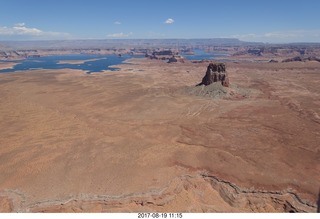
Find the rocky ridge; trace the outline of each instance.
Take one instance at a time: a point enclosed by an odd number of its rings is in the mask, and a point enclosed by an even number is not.
[[[189,201],[185,203],[184,207],[178,210],[182,212],[225,212],[223,211],[233,212],[316,212],[316,205],[300,198],[294,190],[276,191],[259,190],[252,188],[243,188],[215,176],[202,171],[191,175],[185,175],[175,178],[165,187],[158,190],[152,190],[148,192],[118,196],[82,194],[76,197],[69,197],[59,200],[48,200],[27,205],[24,205],[24,198],[22,194],[17,198],[17,192],[6,192],[2,198],[3,206],[2,212],[119,212],[123,211],[138,212],[144,211],[149,212],[163,212],[172,211],[175,203],[179,203],[187,196]],[[213,197],[204,197],[200,194],[205,193]]]
[[[296,57],[286,59],[282,61],[283,63],[286,62],[300,62],[311,61],[315,61],[320,62],[320,58],[314,57],[316,56],[311,56],[304,58],[300,56],[296,56]]]

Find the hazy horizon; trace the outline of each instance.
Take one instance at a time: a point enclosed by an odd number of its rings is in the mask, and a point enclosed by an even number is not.
[[[18,48],[22,49],[29,44],[33,45],[35,43],[40,43],[40,49],[42,47],[41,43],[51,42],[62,43],[78,43],[83,41],[87,41],[88,45],[85,45],[90,47],[90,42],[96,42],[94,45],[98,42],[102,42],[104,41],[107,43],[113,44],[116,42],[123,42],[129,45],[138,43],[134,41],[147,41],[144,43],[148,43],[148,41],[176,41],[174,40],[180,41],[213,40],[234,40],[233,44],[226,41],[216,42],[212,44],[215,45],[271,45],[315,45],[319,46],[320,42],[305,42],[301,41],[293,42],[263,42],[247,41],[241,40],[237,38],[143,38],[104,38],[106,39],[98,38],[94,39],[92,38],[82,39],[78,39],[24,39],[0,40],[3,45],[1,46],[6,46],[10,45],[10,48]],[[19,45],[12,46],[16,43],[19,43]],[[203,42],[203,44],[208,44],[208,42]],[[55,46],[59,49],[59,44]],[[175,42],[170,42],[171,45]],[[164,44],[165,42],[159,43]],[[190,43],[192,42],[187,42]]]

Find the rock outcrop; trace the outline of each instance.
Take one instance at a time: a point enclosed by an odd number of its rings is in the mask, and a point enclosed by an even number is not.
[[[170,58],[169,57],[168,63],[171,63],[178,62],[178,59],[173,56]]]
[[[177,62],[184,63],[184,58],[182,56],[176,55],[178,56],[173,56],[170,58],[169,59],[167,63],[176,63]]]
[[[320,58],[318,58],[314,56],[306,57],[304,58],[300,56],[297,56],[295,57],[283,60],[282,62],[284,63],[287,62],[296,62],[315,61],[320,62]]]
[[[208,67],[205,75],[202,80],[202,82],[197,86],[204,85],[206,86],[211,84],[217,82],[221,83],[224,87],[229,87],[229,80],[228,76],[226,72],[226,67],[224,63],[214,63],[216,64],[210,63]]]
[[[283,63],[286,62],[295,62],[300,61],[300,62],[304,60],[299,56],[297,56],[295,57],[286,59],[282,61]]]
[[[167,60],[172,56],[175,54],[170,50],[162,50],[158,51],[153,51],[151,55],[147,54],[144,56],[149,58],[152,59],[163,60]]]

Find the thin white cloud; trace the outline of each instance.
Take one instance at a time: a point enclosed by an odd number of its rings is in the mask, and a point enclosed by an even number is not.
[[[25,23],[18,23],[13,26],[14,27],[0,26],[0,36],[26,36],[38,38],[44,39],[43,38],[47,39],[54,38],[69,38],[71,34],[60,32],[43,31],[37,28],[35,28],[27,27]]]
[[[123,24],[119,21],[115,21],[114,24],[116,25],[120,25]]]
[[[116,38],[122,38],[129,37],[134,33],[131,32],[126,34],[122,32],[120,33],[118,33],[108,34],[107,37]]]
[[[174,22],[175,21],[171,18],[169,18],[163,23],[168,24],[173,24]]]
[[[320,30],[291,30],[287,31],[277,31],[264,33],[256,34],[252,33],[246,34],[240,34],[232,35],[231,37],[237,38],[241,40],[247,41],[251,41],[272,42],[319,42]]]
[[[303,31],[289,31],[285,32],[272,32],[266,33],[263,35],[264,37],[273,38],[300,38],[304,37],[304,35],[308,34],[307,32]]]
[[[38,36],[44,34],[44,32],[36,28],[30,28],[23,26],[15,26],[11,29],[13,29],[13,33],[15,34],[22,35],[29,35]]]
[[[21,26],[19,27],[25,26],[25,23],[21,22],[23,23],[16,23],[15,26]]]

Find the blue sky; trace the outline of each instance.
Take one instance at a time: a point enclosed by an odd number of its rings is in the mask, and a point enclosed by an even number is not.
[[[74,39],[140,38],[201,38],[234,37],[245,41],[272,42],[320,42],[320,0],[219,0],[156,0],[73,0],[0,0],[0,40]]]

